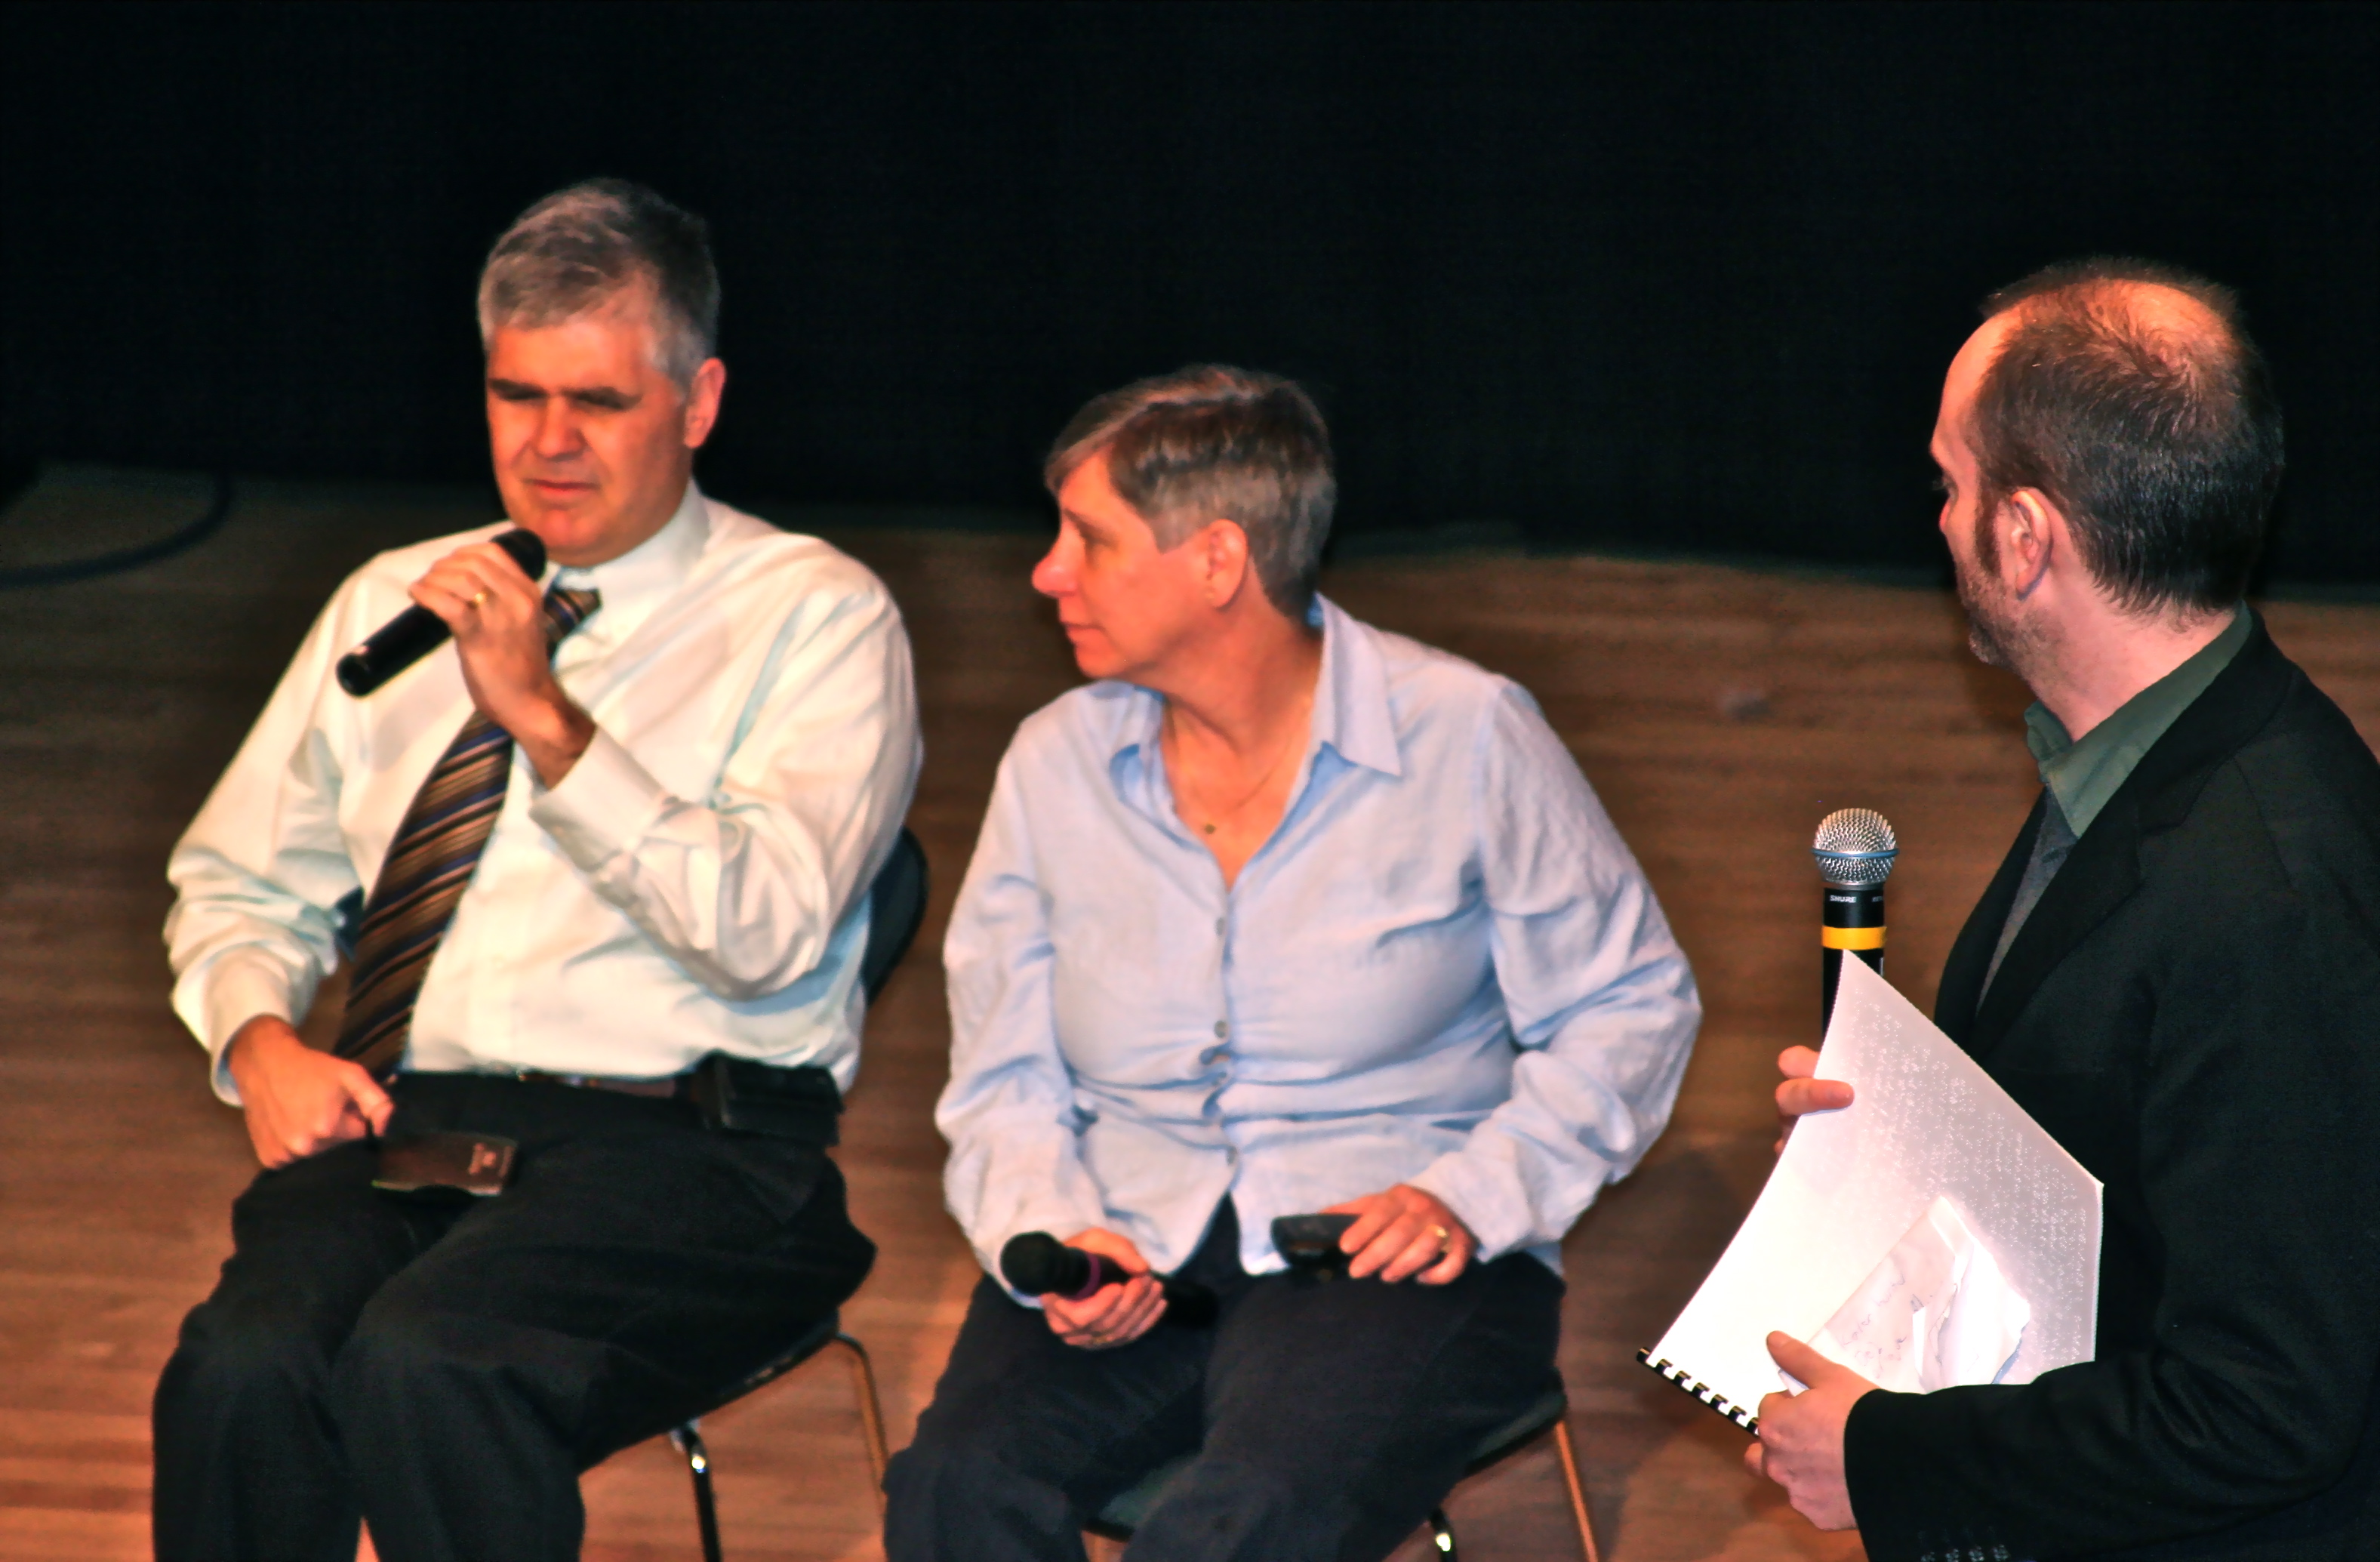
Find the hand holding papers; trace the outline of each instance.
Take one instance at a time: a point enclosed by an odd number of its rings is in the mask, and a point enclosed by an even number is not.
[[[1778,1329],[1887,1386],[1925,1390],[1961,1382],[2018,1383],[2094,1355],[2101,1187],[1961,1051],[1876,973],[1847,960],[1818,1072],[1854,1086],[1853,1105],[1802,1117],[1752,1212],[1685,1311],[1642,1360],[1742,1425],[1755,1431],[1759,1399],[1789,1384],[1769,1356],[1766,1336]]]

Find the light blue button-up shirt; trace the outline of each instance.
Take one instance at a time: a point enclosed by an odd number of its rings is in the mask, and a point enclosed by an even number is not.
[[[1559,1241],[1605,1183],[1632,1170],[1667,1122],[1701,1014],[1692,973],[1640,869],[1573,762],[1524,690],[1464,661],[1363,624],[1321,602],[1324,648],[1307,747],[1282,820],[1228,890],[1210,851],[1178,819],[1160,750],[1160,696],[1113,680],[1076,689],[1026,720],[1005,756],[945,946],[953,1027],[953,1075],[936,1117],[952,1147],[945,1197],[988,1270],[1014,1234],[1106,1226],[1128,1236],[1160,1272],[1187,1260],[1226,1193],[1241,1214],[1241,1263],[1252,1274],[1282,1268],[1269,1224],[1407,1182],[1440,1197],[1478,1237],[1483,1260],[1524,1248],[1559,1271]]]

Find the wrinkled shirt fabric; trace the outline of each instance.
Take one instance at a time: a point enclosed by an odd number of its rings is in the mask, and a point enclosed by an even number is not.
[[[1226,1193],[1238,1210],[1242,1263],[1251,1274],[1281,1270],[1269,1223],[1408,1182],[1440,1197],[1477,1236],[1483,1261],[1524,1249],[1559,1272],[1559,1241],[1603,1185],[1633,1169],[1667,1122],[1700,1018],[1694,978],[1645,878],[1569,753],[1519,686],[1317,601],[1324,650],[1306,748],[1281,822],[1227,890],[1213,855],[1178,819],[1159,747],[1161,697],[1114,680],[1075,689],[1024,722],[1000,767],[989,813],[946,937],[953,1068],[936,1117],[951,1146],[945,1198],[989,1273],[1012,1236],[1105,1226],[1128,1236],[1160,1272],[1187,1260]]]
[[[896,607],[875,576],[842,553],[707,499],[692,484],[663,530],[625,555],[588,569],[548,569],[543,582],[599,590],[602,605],[556,650],[555,677],[598,726],[592,745],[551,789],[518,751],[502,812],[421,987],[403,1068],[473,1072],[541,1071],[644,1078],[679,1074],[711,1050],[786,1066],[820,1064],[847,1090],[857,1067],[868,885],[901,828],[921,758],[909,645]],[[316,621],[246,741],[169,860],[178,898],[166,925],[176,1009],[213,1058],[216,1092],[238,1100],[221,1053],[238,1026],[259,1014],[300,1022],[336,962],[340,905],[370,885],[412,797],[473,708],[451,642],[361,701],[341,691],[332,675],[337,657],[410,604],[406,589],[448,551],[504,530],[497,525],[379,555],[346,581]]]

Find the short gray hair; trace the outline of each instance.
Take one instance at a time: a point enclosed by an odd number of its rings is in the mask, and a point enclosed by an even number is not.
[[[533,203],[497,240],[481,273],[477,304],[483,347],[491,345],[499,326],[545,327],[585,314],[640,283],[652,287],[659,366],[682,386],[715,350],[721,292],[705,222],[645,187],[622,179],[601,178],[570,187]]]
[[[1198,365],[1144,380],[1092,399],[1061,432],[1044,466],[1045,482],[1053,494],[1082,463],[1105,452],[1114,489],[1150,526],[1161,549],[1178,546],[1199,525],[1219,518],[1235,521],[1247,535],[1253,567],[1269,599],[1294,622],[1303,623],[1312,601],[1335,504],[1336,487],[1329,431],[1311,397],[1286,378],[1220,365]]]

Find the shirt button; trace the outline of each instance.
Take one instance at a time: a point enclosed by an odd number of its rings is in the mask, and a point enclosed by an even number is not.
[[[1199,1055],[1199,1061],[1204,1065],[1211,1065],[1226,1055],[1228,1048],[1219,1045],[1204,1049]]]
[[[1228,1036],[1229,1031],[1228,1021],[1219,1020],[1214,1024],[1214,1034],[1219,1038],[1223,1038]]]
[[[1226,934],[1228,924],[1226,919],[1217,918],[1215,924],[1215,931],[1219,936]]]

